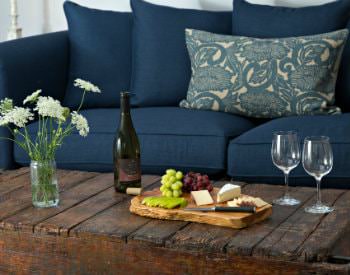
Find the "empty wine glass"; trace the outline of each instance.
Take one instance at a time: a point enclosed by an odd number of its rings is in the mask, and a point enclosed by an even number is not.
[[[298,166],[300,162],[300,152],[299,143],[296,131],[291,131],[283,132],[274,132],[271,151],[272,160],[275,166],[282,170],[284,174],[285,180],[285,191],[284,196],[278,199],[274,200],[274,204],[283,205],[296,205],[300,203],[300,201],[290,196],[289,192],[289,188],[288,179],[290,171]]]
[[[302,161],[304,169],[307,173],[315,178],[317,186],[317,199],[315,204],[309,207],[305,207],[305,211],[309,213],[316,213],[320,214],[332,212],[334,209],[333,207],[325,205],[321,202],[321,192],[320,187],[322,178],[326,175],[332,170],[333,164],[333,155],[331,146],[328,137],[321,136],[319,137],[309,137],[305,138],[303,152]]]

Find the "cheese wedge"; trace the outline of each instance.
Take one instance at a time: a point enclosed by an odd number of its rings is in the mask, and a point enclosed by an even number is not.
[[[217,202],[219,203],[234,199],[235,198],[239,197],[241,194],[241,188],[240,186],[228,183],[229,184],[226,184],[221,188],[217,194]]]
[[[214,203],[213,199],[210,194],[208,190],[201,190],[199,191],[192,191],[191,194],[193,198],[194,199],[197,206],[205,205],[209,204],[213,204]]]

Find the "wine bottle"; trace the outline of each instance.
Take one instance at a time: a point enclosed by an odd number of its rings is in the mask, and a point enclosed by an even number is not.
[[[130,111],[130,97],[128,92],[121,92],[120,97],[120,119],[119,128],[115,137],[113,153],[114,157],[114,183],[116,191],[119,192],[125,193],[128,187],[136,187],[141,188],[141,176],[140,153],[140,147],[138,138],[135,130],[133,124]]]

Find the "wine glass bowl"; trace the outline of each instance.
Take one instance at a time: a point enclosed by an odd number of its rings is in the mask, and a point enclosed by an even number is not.
[[[271,150],[271,154],[272,160],[275,166],[280,169],[284,173],[285,181],[285,192],[284,196],[278,199],[274,200],[274,203],[280,205],[296,205],[300,203],[300,201],[290,196],[289,193],[288,178],[290,171],[297,167],[300,162],[300,150],[298,138],[296,131],[280,131],[273,134],[273,138]]]
[[[324,136],[317,136],[313,137],[306,137],[304,141],[304,146],[303,150],[302,163],[305,171],[311,176],[315,178],[317,187],[317,199],[315,204],[309,207],[305,207],[305,211],[309,213],[318,213],[320,214],[332,212],[334,208],[323,204],[321,200],[321,192],[320,187],[322,178],[326,175],[330,173],[333,167],[333,155],[331,146],[329,138]]]

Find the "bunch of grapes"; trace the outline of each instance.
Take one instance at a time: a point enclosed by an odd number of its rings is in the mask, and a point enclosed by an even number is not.
[[[203,190],[208,190],[209,192],[213,190],[213,186],[210,181],[208,175],[192,172],[188,172],[185,176],[183,180],[184,185],[183,186],[183,191],[186,192],[196,191]]]
[[[171,197],[180,197],[182,194],[182,190],[183,184],[182,182],[183,174],[181,171],[177,171],[173,169],[168,169],[167,171],[166,169],[166,174],[162,176],[162,180],[161,181],[162,185],[160,188],[161,193],[162,191],[162,196]]]

